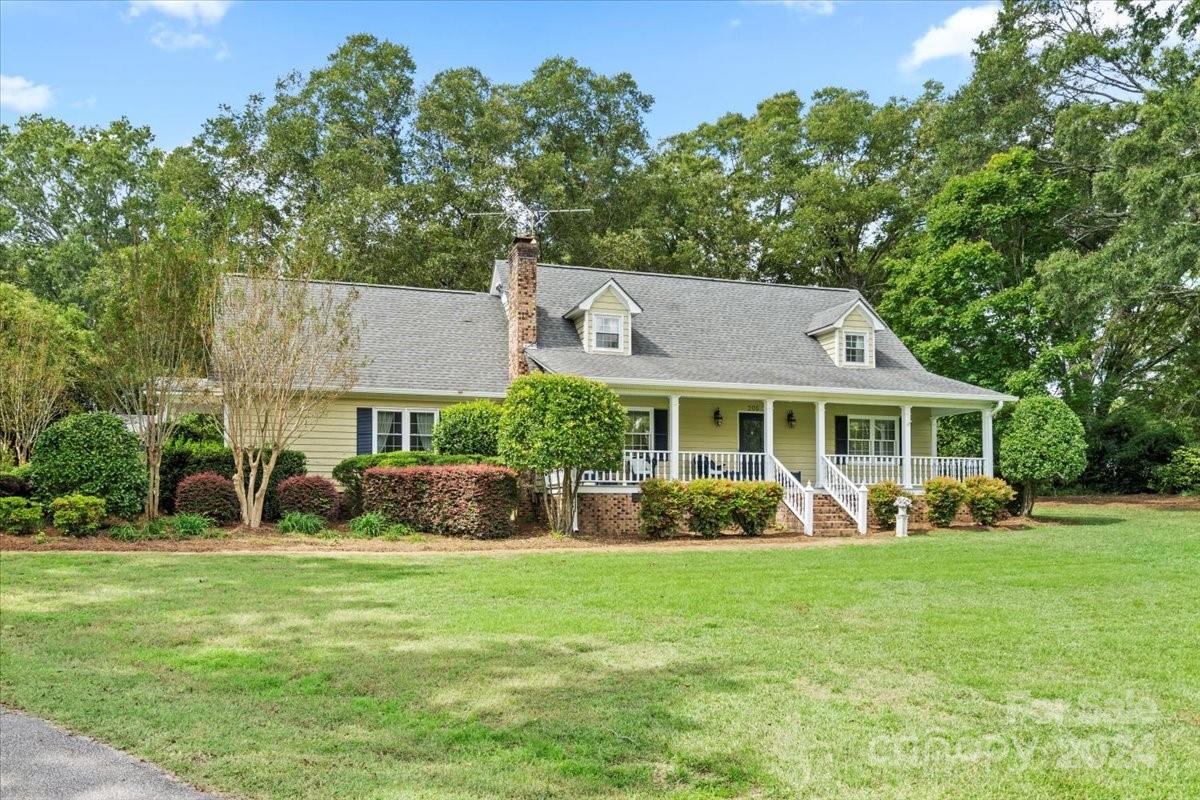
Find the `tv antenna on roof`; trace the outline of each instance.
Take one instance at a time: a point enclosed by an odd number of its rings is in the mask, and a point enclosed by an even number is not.
[[[470,212],[465,216],[503,216],[513,225],[515,235],[532,237],[541,230],[546,219],[552,214],[579,213],[592,213],[592,208],[578,208],[546,209],[529,205],[521,201],[511,189],[504,188],[498,202],[501,210],[492,212]]]

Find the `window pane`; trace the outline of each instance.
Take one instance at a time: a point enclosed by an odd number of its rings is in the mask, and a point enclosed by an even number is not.
[[[848,334],[845,334],[845,361],[848,363],[865,363],[865,359],[866,337],[861,334]]]
[[[653,422],[652,411],[628,411],[625,444],[626,449],[639,450],[652,450],[653,432]]]
[[[869,440],[871,436],[871,421],[867,419],[855,418],[848,419],[848,430],[850,439],[856,439]]]
[[[436,415],[432,412],[415,412],[410,412],[410,449],[416,451],[432,450],[432,434]]]
[[[848,444],[848,453],[851,455],[870,455],[870,441],[864,440],[850,440]]]
[[[874,437],[875,455],[886,456],[895,456],[897,451],[896,420],[874,420]]]
[[[378,411],[376,421],[377,442],[376,447],[377,452],[389,452],[402,450],[403,441],[402,412],[396,411]]]
[[[596,349],[621,349],[622,318],[614,315],[595,315],[594,320],[595,334],[594,339]]]

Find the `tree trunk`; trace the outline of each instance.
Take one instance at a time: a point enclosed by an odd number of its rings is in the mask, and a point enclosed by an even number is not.
[[[1032,513],[1036,496],[1036,483],[1032,481],[1027,481],[1022,485],[1021,510],[1022,516],[1029,517]]]
[[[161,449],[155,448],[147,451],[148,484],[145,511],[147,520],[153,520],[159,516],[159,508],[161,485],[161,467],[162,453]]]

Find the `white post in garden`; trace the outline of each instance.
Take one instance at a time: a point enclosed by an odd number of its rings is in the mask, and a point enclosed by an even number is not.
[[[863,484],[856,487],[857,503],[856,507],[857,515],[856,523],[859,534],[866,534],[868,525],[868,490],[866,485]]]
[[[816,401],[815,408],[815,430],[816,440],[815,444],[816,456],[817,488],[825,488],[825,467],[824,463],[825,449],[825,401]]]
[[[908,533],[908,520],[909,508],[912,504],[912,500],[904,496],[896,498],[895,505],[897,510],[896,515],[896,527],[895,529],[897,537],[907,537]]]
[[[774,412],[773,399],[765,399],[763,403],[765,479],[774,481],[774,465],[773,461],[774,447],[773,437],[774,431]]]
[[[993,453],[992,408],[982,409],[981,416],[982,423],[981,427],[983,463],[984,474],[990,477],[994,476]]]
[[[668,437],[669,455],[669,475],[672,480],[678,480],[680,475],[679,438],[679,395],[669,395],[669,433]]]
[[[912,448],[911,435],[912,405],[903,405],[901,409],[901,444],[902,450],[901,457],[901,483],[905,486],[912,486]]]
[[[815,491],[810,480],[802,489],[803,495],[802,518],[802,522],[805,534],[810,536],[813,535],[814,501],[814,497]]]

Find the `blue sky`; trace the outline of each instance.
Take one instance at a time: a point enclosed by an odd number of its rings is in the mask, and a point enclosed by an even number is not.
[[[0,1],[0,119],[8,124],[35,109],[77,124],[103,123],[121,116],[152,127],[162,147],[185,144],[222,102],[240,106],[251,92],[270,92],[276,78],[288,71],[316,68],[347,35],[364,31],[409,47],[422,83],[442,69],[471,65],[498,81],[521,81],[549,55],[571,56],[601,73],[628,71],[655,100],[647,125],[655,140],[732,111],[751,112],[758,101],[779,91],[796,90],[803,96],[829,84],[867,90],[875,99],[916,94],[927,78],[955,86],[968,76],[971,39],[995,17],[995,2],[830,2],[823,0],[768,2],[459,3],[299,2],[204,0],[135,0],[59,3]]]

